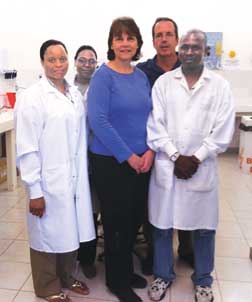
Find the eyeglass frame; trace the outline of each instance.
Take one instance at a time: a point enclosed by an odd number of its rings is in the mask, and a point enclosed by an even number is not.
[[[89,66],[97,64],[97,60],[93,59],[94,58],[88,59],[81,57],[79,59],[78,57],[76,61],[80,64],[82,65],[86,65],[88,64]]]

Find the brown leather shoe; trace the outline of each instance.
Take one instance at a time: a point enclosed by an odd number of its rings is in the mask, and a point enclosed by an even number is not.
[[[68,289],[70,290],[81,295],[88,295],[90,291],[89,290],[89,289],[85,283],[77,280],[71,285],[72,286]]]
[[[71,302],[70,298],[64,293],[62,291],[61,293],[53,295],[51,295],[45,298],[44,299],[49,302]]]

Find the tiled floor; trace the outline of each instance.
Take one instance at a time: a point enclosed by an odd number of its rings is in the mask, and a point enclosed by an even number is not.
[[[252,246],[252,176],[244,174],[238,169],[237,154],[226,153],[220,157],[219,163],[220,169],[220,221],[217,233],[216,244],[216,256],[214,276],[214,290],[216,302],[252,302],[252,263],[249,257],[249,246]],[[14,192],[6,192],[4,183],[0,188],[0,302],[27,302],[44,301],[35,297],[33,290],[29,260],[29,251],[25,223],[25,207],[26,202],[25,191],[21,186]],[[175,269],[177,273],[177,278],[165,297],[164,302],[193,302],[193,287],[190,279],[191,269],[184,264],[176,261]],[[84,298],[79,296],[70,294],[73,302],[116,301],[118,300],[109,293],[104,285],[104,268],[102,262],[97,262],[98,275],[95,279],[86,281],[91,290],[90,295]],[[145,290],[136,290],[144,301],[149,301]],[[138,260],[136,266],[139,271]],[[150,276],[147,281],[152,281]]]

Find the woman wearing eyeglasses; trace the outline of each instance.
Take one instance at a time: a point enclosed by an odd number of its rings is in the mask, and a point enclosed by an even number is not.
[[[16,140],[17,160],[22,179],[27,186],[29,195],[28,211],[28,228],[32,274],[35,294],[50,302],[67,302],[71,300],[61,289],[66,288],[80,294],[87,295],[90,291],[84,283],[77,280],[71,275],[76,262],[77,249],[79,248],[79,242],[93,240],[95,235],[88,179],[87,158],[86,125],[86,119],[81,95],[76,86],[71,86],[64,78],[68,68],[68,57],[66,47],[62,42],[55,40],[48,40],[41,45],[40,52],[41,63],[44,70],[44,76],[35,84],[23,92],[17,102],[15,108]]]
[[[74,80],[74,84],[77,86],[84,98],[84,103],[86,107],[86,97],[85,95],[90,82],[91,78],[97,67],[97,54],[95,50],[92,46],[88,45],[83,45],[78,48],[74,58],[76,70],[76,74]],[[78,251],[78,258],[81,267],[84,274],[87,278],[92,278],[96,276],[96,269],[95,265],[96,249],[97,239],[87,242],[81,242],[80,247]],[[94,186],[91,172],[91,168],[89,165],[89,179],[91,190],[91,195],[93,207],[95,225],[97,229],[96,223],[99,210],[98,200]]]
[[[143,41],[138,27],[132,18],[123,17],[114,20],[111,26],[108,41],[108,63],[101,66],[94,75],[90,83],[87,100],[88,108],[88,119],[93,134],[93,138],[90,145],[91,155],[91,161],[96,189],[101,206],[102,223],[104,227],[106,283],[111,292],[124,302],[136,302],[143,301],[131,288],[145,288],[147,283],[144,278],[134,273],[132,257],[133,246],[139,227],[143,221],[144,207],[147,200],[149,177],[149,171],[152,165],[153,153],[146,144],[146,126],[148,115],[152,108],[149,83],[145,74],[133,65],[132,61],[139,60],[140,52]]]
[[[97,66],[97,54],[95,50],[92,46],[88,45],[84,45],[80,47],[79,48],[76,53],[74,58],[75,62],[76,72],[77,72],[74,80],[74,84],[78,86],[79,89],[83,96],[84,96],[87,89],[89,85],[90,80]]]

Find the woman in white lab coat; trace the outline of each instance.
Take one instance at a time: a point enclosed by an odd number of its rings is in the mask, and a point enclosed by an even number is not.
[[[41,45],[40,52],[41,63],[44,69],[45,75],[35,84],[22,93],[16,104],[15,113],[17,161],[21,173],[21,177],[28,189],[29,198],[28,215],[28,227],[32,273],[35,292],[37,296],[42,297],[51,302],[60,302],[70,301],[69,297],[62,292],[62,286],[81,294],[88,294],[89,290],[85,284],[74,279],[71,274],[76,260],[76,251],[79,246],[79,242],[89,241],[95,238],[95,234],[89,188],[87,166],[87,148],[84,107],[81,101],[81,95],[76,87],[69,85],[64,78],[68,68],[68,60],[66,47],[62,42],[55,40],[48,40]]]

